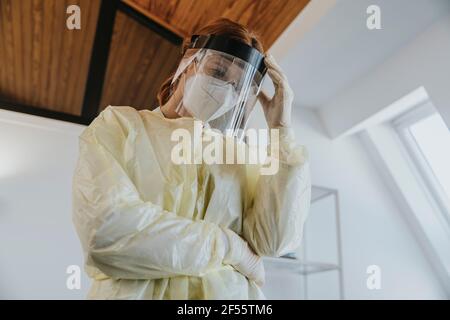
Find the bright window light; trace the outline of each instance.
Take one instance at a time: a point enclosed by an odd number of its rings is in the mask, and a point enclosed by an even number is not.
[[[428,101],[396,119],[393,123],[397,130],[419,174],[419,178],[432,200],[450,227],[450,131],[446,124],[430,101]]]
[[[420,150],[432,171],[436,179],[444,190],[447,197],[447,201],[450,200],[450,132],[443,120],[437,113],[435,113],[411,125],[409,129]]]

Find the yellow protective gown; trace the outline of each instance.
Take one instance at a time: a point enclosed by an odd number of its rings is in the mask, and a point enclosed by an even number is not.
[[[85,255],[86,271],[93,281],[88,297],[92,299],[265,299],[260,287],[223,261],[226,252],[222,229],[228,228],[241,235],[260,256],[278,256],[294,251],[300,244],[303,227],[309,209],[311,185],[305,147],[293,143],[291,132],[286,130],[281,132],[280,166],[277,175],[261,175],[257,165],[192,164],[176,165],[171,160],[171,152],[177,141],[170,141],[173,129],[182,128],[192,131],[194,120],[190,118],[166,119],[161,112],[108,106],[79,136],[79,157],[73,179],[73,218]]]

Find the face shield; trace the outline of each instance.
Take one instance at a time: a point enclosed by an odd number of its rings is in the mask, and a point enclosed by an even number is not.
[[[220,35],[194,35],[191,40],[191,45],[186,52],[172,80],[172,85],[177,85],[177,90],[182,90],[180,101],[175,110],[180,116],[191,116],[206,123],[212,128],[220,130],[223,134],[234,136],[239,139],[243,138],[249,117],[256,103],[263,77],[266,71],[263,56],[258,50],[239,41]]]

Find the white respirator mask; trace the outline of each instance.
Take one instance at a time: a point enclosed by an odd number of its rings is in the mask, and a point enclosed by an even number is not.
[[[238,96],[232,84],[208,75],[198,74],[196,76],[190,77],[185,81],[185,93],[183,97],[183,104],[185,109],[194,117],[205,122],[206,122],[216,119],[229,111],[236,106]]]

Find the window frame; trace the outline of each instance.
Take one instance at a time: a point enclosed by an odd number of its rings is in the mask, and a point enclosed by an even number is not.
[[[417,142],[414,137],[410,129],[412,125],[431,115],[439,113],[432,104],[431,101],[427,101],[396,118],[391,122],[401,142],[412,165],[412,169],[419,183],[423,189],[442,222],[446,224],[450,228],[450,202],[446,200],[448,196],[436,176]]]

